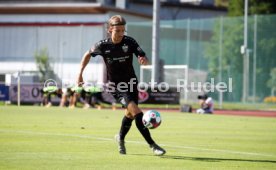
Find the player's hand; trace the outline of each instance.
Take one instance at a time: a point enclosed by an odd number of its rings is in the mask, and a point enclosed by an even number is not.
[[[142,65],[148,65],[149,63],[148,59],[146,58],[148,57],[140,56],[139,55],[138,60],[139,64]]]
[[[84,83],[83,78],[81,73],[78,77],[77,82],[77,86],[81,87]]]

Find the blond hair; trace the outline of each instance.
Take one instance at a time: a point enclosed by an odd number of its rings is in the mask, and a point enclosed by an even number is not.
[[[110,32],[112,27],[114,26],[125,25],[126,25],[126,20],[120,15],[115,15],[113,16],[109,19],[107,24],[108,28],[107,27],[108,31],[109,32]]]

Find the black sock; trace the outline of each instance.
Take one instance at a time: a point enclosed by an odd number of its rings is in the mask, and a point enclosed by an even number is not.
[[[122,120],[121,128],[119,133],[120,137],[120,140],[124,140],[126,135],[130,129],[132,124],[133,119],[127,118],[125,115]]]
[[[142,135],[149,145],[153,144],[154,143],[155,143],[151,137],[149,130],[144,126],[142,121],[143,113],[141,112],[142,113],[138,113],[135,118],[136,125],[138,129]]]

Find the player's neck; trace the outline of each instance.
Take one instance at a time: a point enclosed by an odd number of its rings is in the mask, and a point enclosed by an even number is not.
[[[111,40],[113,44],[118,44],[122,42],[123,38],[119,38],[111,37]]]
[[[112,39],[111,40],[113,44],[117,44],[121,43],[122,40],[120,41]]]

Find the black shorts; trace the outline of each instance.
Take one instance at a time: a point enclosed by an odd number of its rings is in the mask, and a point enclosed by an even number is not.
[[[111,93],[116,100],[120,103],[121,103],[123,108],[127,108],[128,104],[131,102],[133,102],[138,105],[138,92],[137,87],[134,86],[133,91],[131,92],[127,91],[125,92],[121,92],[117,90],[114,90],[116,91]]]

